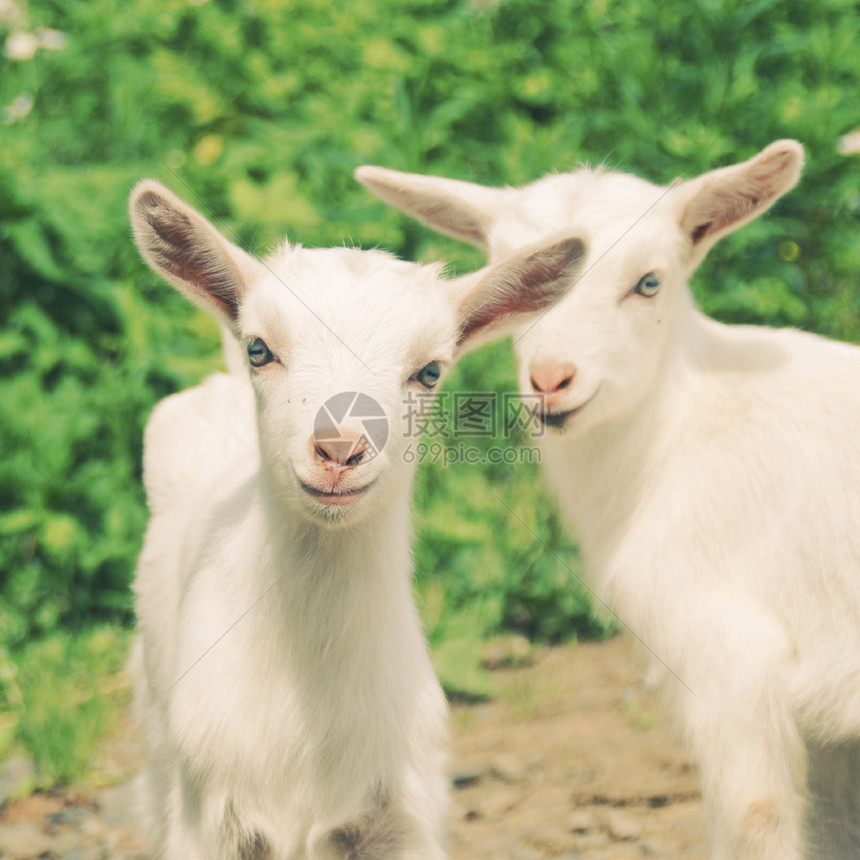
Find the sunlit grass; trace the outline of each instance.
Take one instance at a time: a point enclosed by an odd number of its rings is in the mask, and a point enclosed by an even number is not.
[[[14,652],[0,651],[0,759],[19,753],[31,757],[37,768],[36,787],[47,787],[79,780],[88,770],[100,738],[115,725],[120,708],[129,699],[129,685],[121,673],[127,657],[131,634],[122,628],[102,627],[81,633],[58,633]]]

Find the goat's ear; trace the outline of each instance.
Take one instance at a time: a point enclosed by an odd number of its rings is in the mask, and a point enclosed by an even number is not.
[[[700,262],[711,247],[723,236],[754,219],[767,210],[774,202],[797,183],[804,161],[804,150],[799,142],[791,140],[782,140],[773,143],[748,161],[709,172],[683,184],[677,191],[682,200],[680,212],[681,227],[691,242],[691,258],[696,263]]]
[[[576,238],[565,238],[552,244],[528,249],[453,282],[453,294],[459,317],[460,333],[457,346],[459,352],[471,349],[485,341],[507,333],[527,315],[539,313],[549,308],[565,294],[581,274],[586,254],[584,242]]]
[[[368,189],[389,204],[414,217],[426,225],[440,232],[471,244],[487,252],[489,232],[508,193],[507,189],[490,188],[467,182],[439,177],[411,174],[379,167],[365,165],[355,169],[355,178]]]
[[[259,262],[222,236],[205,217],[182,201],[161,184],[153,180],[143,180],[133,189],[130,199],[130,216],[136,243],[144,259],[153,269],[195,303],[234,328],[236,322],[240,301],[247,285],[259,268]]]

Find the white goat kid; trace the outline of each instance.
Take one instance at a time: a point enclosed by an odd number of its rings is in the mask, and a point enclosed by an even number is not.
[[[618,615],[679,680],[660,666],[698,760],[712,820],[715,858],[789,860],[801,857],[860,857],[860,378],[860,349],[802,332],[717,324],[697,311],[686,281],[716,240],[759,215],[797,182],[803,163],[803,148],[794,141],[778,141],[749,160],[663,189],[633,176],[589,168],[545,178],[521,189],[500,189],[370,167],[359,168],[356,178],[382,198],[439,230],[483,248],[493,261],[559,230],[583,237],[589,249],[585,273],[558,305],[516,339],[522,391],[544,394],[547,436],[542,442],[546,476],[580,540],[591,578]]]
[[[417,266],[379,252],[348,249],[309,250],[286,245],[262,263],[223,238],[208,221],[157,183],[144,180],[131,195],[131,215],[137,244],[149,264],[188,297],[217,316],[245,346],[251,371],[217,375],[198,388],[165,399],[150,420],[146,437],[146,481],[152,514],[134,585],[140,633],[138,694],[146,726],[158,855],[173,860],[333,858],[442,858],[447,790],[444,763],[447,706],[432,669],[411,595],[410,493],[414,469],[402,456],[408,440],[405,395],[428,396],[455,357],[506,320],[545,308],[566,289],[584,253],[578,240],[559,241],[461,279],[445,282],[438,266]],[[345,392],[332,409],[340,436],[313,427],[322,403]]]

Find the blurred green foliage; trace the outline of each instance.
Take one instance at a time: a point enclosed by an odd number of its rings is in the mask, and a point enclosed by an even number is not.
[[[83,634],[71,635],[63,631],[53,633],[18,650],[13,656],[0,645],[0,700],[5,706],[0,712],[0,758],[23,747],[39,767],[33,784],[22,786],[25,791],[78,779],[87,770],[101,736],[114,727],[119,707],[130,700],[130,681],[121,670],[126,656],[130,633],[114,625],[92,629]]]
[[[588,160],[664,182],[748,157],[776,137],[796,137],[807,147],[809,162],[801,185],[772,212],[716,247],[694,283],[704,308],[726,320],[800,326],[843,339],[860,339],[860,161],[838,154],[837,140],[860,124],[860,11],[855,0],[623,0],[357,0],[336,8],[327,0],[19,0],[17,19],[5,2],[0,74],[0,643],[13,647],[55,628],[130,617],[129,583],[146,518],[138,468],[142,427],[149,409],[161,396],[197,381],[219,363],[217,330],[141,264],[130,238],[124,201],[136,179],[153,174],[220,221],[249,250],[266,250],[286,232],[304,244],[379,244],[411,258],[448,259],[461,271],[482,263],[477,252],[435,235],[373,200],[350,178],[353,167],[364,162],[497,184],[519,184]],[[604,631],[576,578],[582,573],[576,550],[543,497],[536,466],[425,466],[419,479],[417,556],[421,599],[432,639],[518,628],[539,640]],[[450,389],[513,390],[513,363],[502,344],[464,361]]]

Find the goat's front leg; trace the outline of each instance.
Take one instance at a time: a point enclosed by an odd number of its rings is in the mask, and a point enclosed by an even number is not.
[[[398,803],[381,794],[375,799],[368,812],[353,821],[311,838],[310,860],[444,860],[447,856],[444,843],[445,788],[437,792],[423,792],[425,802],[419,806],[408,802],[404,796]]]
[[[714,860],[800,860],[803,855],[803,821],[806,786],[806,750],[794,717],[785,677],[790,668],[790,650],[780,629],[768,619],[735,605],[734,615],[723,612],[687,620],[687,675],[692,693],[683,692],[685,726],[701,770],[704,794],[712,822]]]
[[[241,829],[229,797],[222,792],[206,787],[196,787],[186,775],[179,773],[170,797],[166,841],[158,860],[266,860],[269,856],[266,844],[253,833],[249,834]]]

